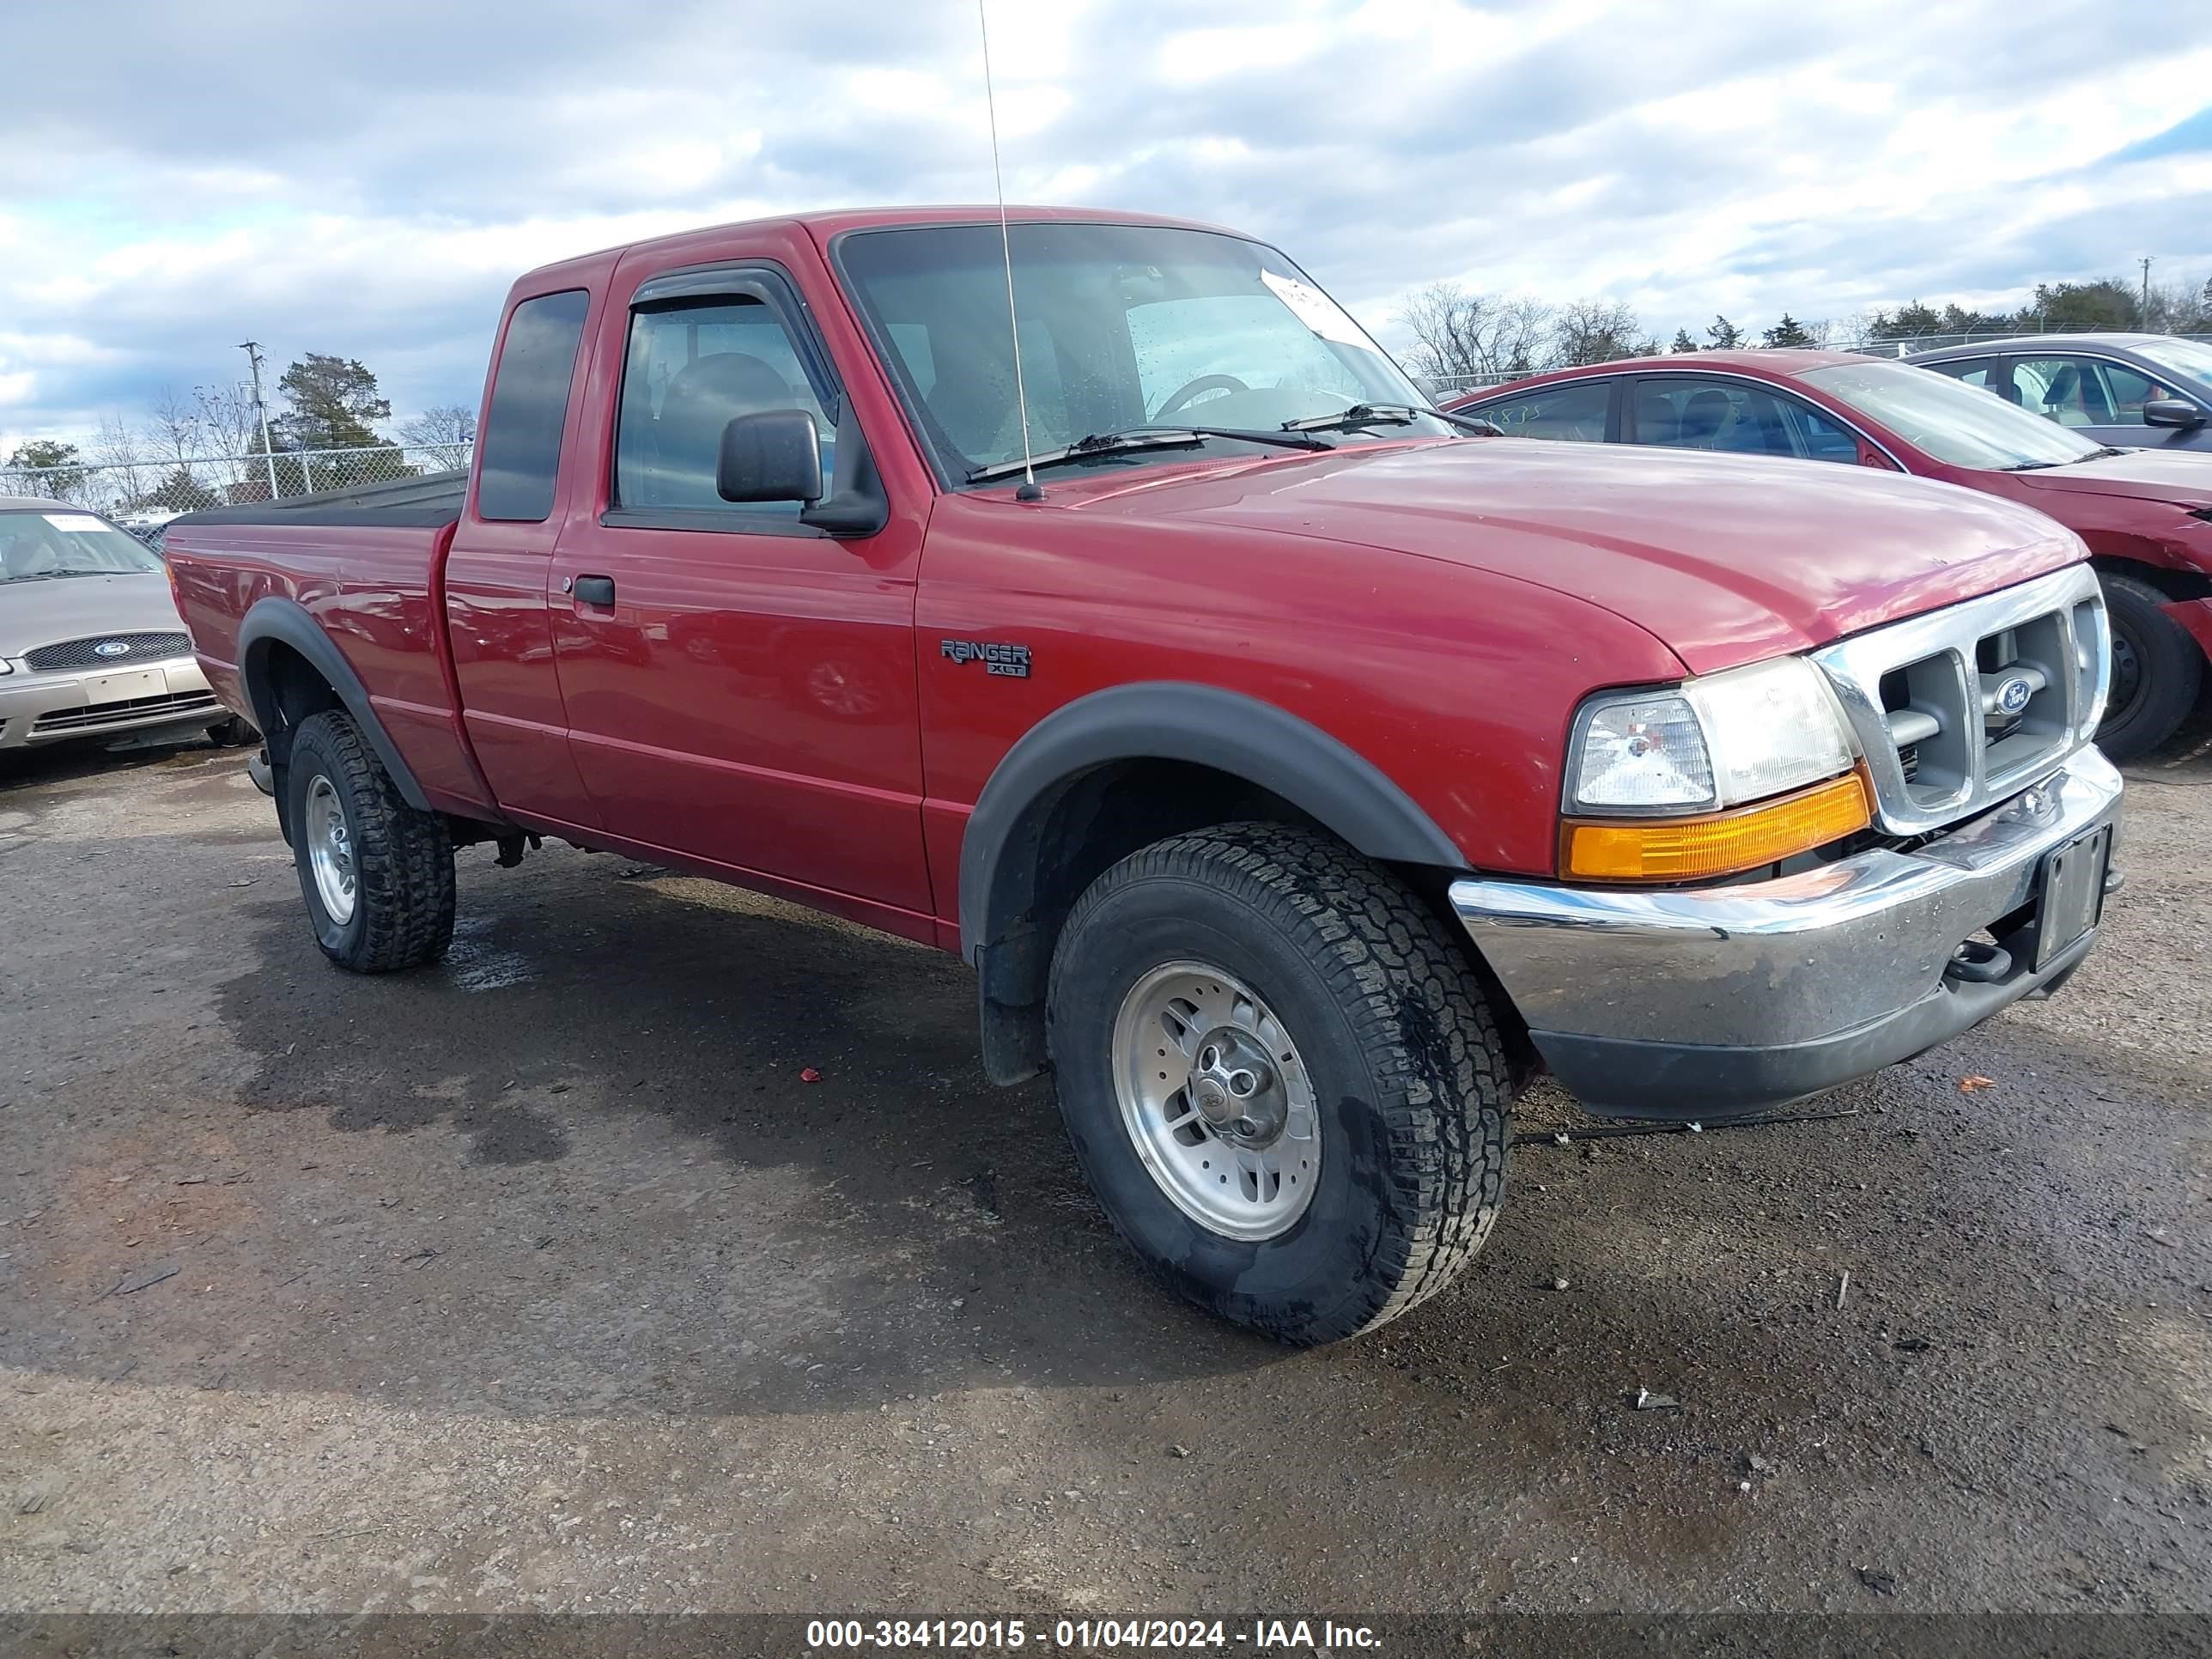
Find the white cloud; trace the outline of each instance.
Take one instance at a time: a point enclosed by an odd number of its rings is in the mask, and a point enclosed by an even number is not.
[[[1491,289],[1626,298],[1660,337],[1723,310],[1741,323],[1838,315],[1913,298],[2012,303],[2034,282],[2126,273],[2147,252],[2164,278],[2212,276],[2212,153],[2101,161],[2190,118],[2173,89],[2212,85],[2212,13],[2189,5],[2085,10],[2063,0],[1866,0],[1847,9],[1716,0],[1695,8],[1609,0],[1467,5],[1450,0],[1216,0],[1200,21],[1174,0],[998,4],[991,19],[1009,198],[1121,205],[1243,226],[1282,245],[1386,337],[1405,289],[1441,277]],[[501,292],[532,264],[690,225],[811,206],[988,198],[991,180],[972,11],[895,0],[828,7],[674,0],[629,15],[585,0],[391,0],[374,12],[270,11],[254,0],[91,0],[10,21],[15,61],[41,64],[0,106],[0,152],[40,163],[13,169],[0,210],[0,423],[15,439],[143,408],[157,389],[238,378],[249,335],[281,363],[310,349],[363,358],[401,410],[474,397]]]

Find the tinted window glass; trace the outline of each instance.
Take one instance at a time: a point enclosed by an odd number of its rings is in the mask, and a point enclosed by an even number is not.
[[[1936,371],[1966,384],[1990,390],[1995,369],[1995,359],[1981,359],[1946,361],[1924,365]]]
[[[1856,436],[1838,422],[1809,405],[1747,382],[1714,378],[1639,379],[1636,394],[1636,435],[1638,444],[1856,463]]]
[[[526,300],[516,307],[510,319],[479,444],[478,516],[487,520],[541,521],[550,513],[568,399],[589,298],[584,290],[571,290]]]
[[[1485,405],[1463,411],[1491,422],[1510,436],[1594,442],[1604,441],[1612,380],[1589,379],[1527,397]]]
[[[1779,403],[1771,393],[1743,382],[1713,380],[1644,380],[1637,382],[1635,434],[1640,445],[1790,456],[1794,452],[1782,422]]]
[[[755,298],[719,295],[706,301],[637,311],[631,319],[617,443],[617,502],[629,508],[674,507],[797,518],[800,502],[728,503],[719,494],[715,479],[722,433],[729,421],[743,415],[794,408],[811,416],[821,443],[824,478],[831,472],[831,426],[784,324],[774,308]]]
[[[2142,408],[2146,403],[2172,396],[2171,391],[2136,369],[2121,364],[2107,362],[2098,366],[2116,424],[2143,425]]]

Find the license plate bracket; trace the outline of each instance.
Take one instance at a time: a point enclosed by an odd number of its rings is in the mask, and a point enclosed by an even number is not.
[[[2096,926],[2100,917],[2112,836],[2112,825],[2105,825],[2076,837],[2046,854],[2039,878],[2033,968],[2039,972]]]

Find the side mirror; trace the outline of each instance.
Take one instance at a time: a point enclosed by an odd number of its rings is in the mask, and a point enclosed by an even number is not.
[[[2208,418],[2206,412],[2181,398],[2150,400],[2142,406],[2143,422],[2146,426],[2168,428],[2193,428],[2204,425]]]
[[[818,434],[812,416],[797,408],[760,411],[734,417],[723,429],[718,458],[716,481],[718,494],[729,502],[817,502],[823,494]]]

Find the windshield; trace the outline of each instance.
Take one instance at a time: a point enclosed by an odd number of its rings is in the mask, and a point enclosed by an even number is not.
[[[1991,471],[2063,465],[2101,453],[2100,447],[1986,391],[1968,386],[1932,369],[1871,361],[1812,369],[1799,378],[1892,430],[1940,462],[1972,469]]]
[[[64,577],[155,572],[163,568],[160,559],[137,540],[95,515],[58,507],[53,510],[0,510],[0,584]]]
[[[2212,343],[2176,337],[2135,343],[2132,349],[2138,356],[2212,386]]]
[[[1356,404],[1429,405],[1425,398],[1353,320],[1277,252],[1231,235],[1184,229],[1095,224],[1016,223],[1009,231],[1030,450],[1039,453],[1133,427],[1184,424],[1272,430],[1288,422],[1339,413]],[[999,226],[975,225],[848,234],[837,246],[838,262],[945,476],[959,481],[977,469],[1019,460],[1023,451]],[[1449,424],[1424,416],[1407,424],[1352,432],[1348,441],[1452,434]],[[1103,452],[1087,465],[1188,460],[1189,451]],[[1217,439],[1209,447],[1250,453],[1237,439]]]

